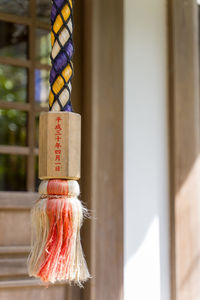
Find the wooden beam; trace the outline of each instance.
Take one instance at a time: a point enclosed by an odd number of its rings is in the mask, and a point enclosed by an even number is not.
[[[30,25],[31,23],[31,19],[29,17],[19,16],[13,14],[9,14],[1,12],[0,13],[0,20],[2,21],[14,23],[26,25]]]
[[[2,278],[14,277],[21,276],[19,277],[24,277],[28,275],[27,272],[27,256],[23,257],[14,257],[4,258],[0,258],[0,277],[2,281]]]
[[[95,217],[84,226],[85,234],[83,239],[85,242],[86,256],[89,261],[89,267],[91,272],[92,278],[83,292],[83,298],[89,300],[100,300],[104,299],[115,300],[123,299],[123,48],[123,0],[105,0],[99,1],[84,0],[84,7],[84,70],[86,70],[84,78],[84,93],[82,117],[83,134],[82,153],[82,192],[83,200],[87,202]]]
[[[28,26],[32,25],[32,21],[31,18],[22,16],[18,16],[13,14],[9,14],[1,12],[0,13],[0,19],[1,21],[14,23],[26,25]],[[37,18],[36,23],[37,28],[38,28],[50,31],[51,27],[49,23],[44,22]]]
[[[29,155],[30,151],[28,147],[17,146],[1,145],[0,146],[0,154],[23,155]],[[34,151],[34,155],[37,156],[39,151],[38,148],[35,148]]]
[[[198,9],[196,1],[171,0],[169,13],[170,19],[170,59],[169,63],[170,67],[170,122],[171,126],[170,130],[171,152],[171,254],[172,262],[171,266],[172,272],[172,300],[186,300],[190,299],[195,300],[199,299],[200,291],[200,285],[198,284],[200,276],[200,190],[199,186],[200,182],[200,158],[199,154],[200,146],[200,121],[199,88],[199,52],[198,29]]]
[[[29,246],[0,246],[0,256],[5,255],[9,256],[11,255],[15,256],[16,255],[28,254],[30,251],[31,247]]]
[[[29,155],[29,148],[27,147],[17,146],[1,145],[0,146],[0,154],[6,154],[21,155]]]
[[[28,103],[13,102],[3,101],[0,100],[0,109],[12,109],[16,110],[29,111],[30,109],[30,104]]]
[[[9,65],[11,65],[17,67],[30,68],[30,61],[28,60],[15,58],[13,57],[6,57],[0,56],[0,64]]]
[[[0,210],[30,210],[33,204],[39,197],[40,196],[36,193],[29,192],[31,193],[23,192],[0,192]]]
[[[44,289],[44,285],[42,285],[40,279],[26,278],[28,279],[10,280],[1,280],[0,283],[0,289],[9,289],[24,288],[33,287],[41,289]],[[54,284],[50,284],[49,283],[48,288],[52,288],[58,286],[64,286],[64,284],[59,282]]]

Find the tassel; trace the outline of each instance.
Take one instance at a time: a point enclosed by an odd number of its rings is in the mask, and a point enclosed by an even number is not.
[[[35,204],[32,210],[31,216],[32,230],[32,247],[28,262],[28,270],[30,276],[39,277],[43,281],[53,283],[57,281],[65,281],[69,283],[74,283],[80,286],[90,277],[80,241],[80,231],[84,217],[87,217],[88,213],[78,198],[80,193],[79,186],[76,180],[80,180],[81,136],[81,115],[72,112],[71,95],[72,87],[73,67],[72,58],[74,50],[73,41],[73,0],[52,0],[51,26],[51,34],[52,50],[51,57],[52,65],[50,77],[49,112],[40,114],[39,133],[39,177],[42,181],[39,188],[40,198]]]
[[[56,281],[66,281],[70,284],[74,283],[81,286],[90,276],[84,256],[81,244],[80,235],[80,231],[84,217],[88,216],[87,210],[82,204],[78,197],[80,193],[78,181],[68,180],[45,180],[40,184],[39,191],[41,195],[40,199],[36,203],[31,213],[32,219],[32,249],[28,261],[28,267],[29,275],[32,276],[38,277],[43,281],[53,283]]]

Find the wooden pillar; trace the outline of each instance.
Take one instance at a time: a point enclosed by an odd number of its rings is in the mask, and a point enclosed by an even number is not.
[[[199,153],[200,147],[200,132],[199,77],[199,52],[198,29],[198,7],[195,1],[171,0],[170,3],[170,80],[171,85],[170,98],[170,120],[171,128],[170,132],[171,150],[171,233],[172,281],[172,300],[198,300],[200,297],[200,287],[199,283],[200,275],[200,158]]]
[[[84,0],[84,77],[83,88],[84,96],[82,108],[82,125],[83,129],[82,144],[82,192],[83,200],[87,202],[89,207],[92,211],[94,217],[91,221],[87,221],[83,240],[91,273],[93,277],[83,292],[83,299],[92,300],[100,300],[104,299],[115,300],[119,300],[123,298],[123,182],[123,50],[123,0]]]

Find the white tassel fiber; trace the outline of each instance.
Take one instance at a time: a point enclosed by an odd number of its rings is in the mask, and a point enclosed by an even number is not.
[[[59,281],[65,281],[71,284],[76,284],[81,286],[90,276],[84,256],[81,244],[80,231],[84,217],[88,216],[87,208],[83,207],[81,202],[77,197],[79,194],[79,184],[75,181],[53,180],[42,182],[38,191],[43,194],[39,200],[35,203],[31,213],[32,233],[32,249],[28,261],[28,270],[30,276],[39,277],[42,281],[52,283]],[[47,195],[47,192],[55,190],[56,185],[56,191],[61,191],[61,195]],[[63,186],[58,188],[58,183],[60,184],[61,181]],[[46,196],[42,193],[46,192]]]

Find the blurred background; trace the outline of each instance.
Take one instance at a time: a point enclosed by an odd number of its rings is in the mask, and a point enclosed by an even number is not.
[[[86,221],[82,231],[83,246],[92,276],[84,289],[57,284],[46,289],[39,281],[28,277],[26,263],[30,247],[30,208],[38,196],[38,136],[39,114],[48,110],[50,59],[50,20],[51,0],[0,0],[0,300],[18,299],[59,300],[196,300],[200,299],[200,168],[199,153],[200,149],[199,44],[199,6],[197,0],[74,0],[74,32],[75,54],[73,59],[75,71],[73,82],[72,102],[74,110],[82,114],[82,159],[81,198],[94,213],[95,218]]]

